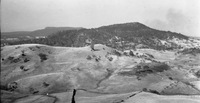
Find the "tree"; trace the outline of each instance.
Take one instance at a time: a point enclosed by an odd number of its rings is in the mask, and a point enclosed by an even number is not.
[[[129,54],[130,56],[134,56],[134,53],[130,50]]]
[[[91,40],[91,42],[90,46],[93,51],[95,51],[94,46],[94,40]]]

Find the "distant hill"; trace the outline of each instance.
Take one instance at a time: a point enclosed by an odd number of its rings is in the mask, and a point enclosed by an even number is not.
[[[32,37],[42,36],[46,36],[54,34],[60,31],[71,30],[78,30],[83,28],[81,27],[46,27],[46,28],[38,30],[32,31],[25,31],[9,32],[2,32],[1,35],[2,39],[11,38],[27,38],[27,36]]]
[[[46,27],[45,29],[37,30],[34,31],[29,34],[29,35],[40,36],[48,36],[52,34],[54,34],[60,31],[71,30],[78,30],[83,28],[81,27]]]
[[[29,31],[18,31],[16,32],[2,32],[1,35],[1,39],[12,38],[16,38],[25,36],[29,36],[27,35],[31,32]]]
[[[70,30],[58,32],[53,35],[50,35],[46,38],[19,41],[17,42],[9,43],[9,45],[17,44],[32,43],[36,43],[49,45],[56,46],[66,46],[71,47],[69,46],[81,47],[89,44],[85,41],[92,40],[93,40],[94,43],[98,43],[106,45],[115,48],[124,50],[124,49],[145,48],[150,48],[158,50],[171,50],[186,47],[192,47],[200,45],[198,41],[198,40],[188,37],[182,34],[168,31],[162,31],[151,28],[145,25],[138,22],[134,22],[132,23],[116,24],[112,25],[104,26],[98,28],[86,29],[74,30]],[[54,30],[53,29],[49,29],[49,32]],[[48,31],[48,27],[44,30]]]

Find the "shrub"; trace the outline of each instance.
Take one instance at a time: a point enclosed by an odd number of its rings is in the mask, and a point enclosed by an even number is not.
[[[145,69],[149,69],[149,66],[146,65],[142,67]]]
[[[96,55],[92,55],[93,59],[94,58],[98,57]]]
[[[153,67],[153,70],[157,72],[162,72],[171,68],[166,64],[162,63],[160,64],[159,64]]]
[[[46,54],[41,53],[37,55],[40,57],[41,61],[42,62],[48,59]]]
[[[113,53],[114,55],[121,56],[121,53],[116,50],[114,50]]]
[[[22,56],[26,56],[23,52]]]
[[[89,60],[93,59],[92,58],[89,54],[86,59]]]
[[[24,66],[20,66],[20,69],[23,70],[24,68]]]
[[[30,59],[25,58],[24,61],[25,63],[31,60],[28,60]]]
[[[160,94],[158,91],[149,89],[148,91],[155,94]]]
[[[8,89],[11,91],[13,91],[18,87],[17,84],[18,86],[17,82],[13,82],[9,84],[8,85]]]
[[[20,66],[20,69],[24,71],[28,71],[30,69],[25,68],[22,64],[22,66]]]
[[[200,70],[196,72],[195,75],[199,78],[200,78]]]
[[[143,90],[141,91],[147,92],[148,91],[147,88],[143,88]]]
[[[16,63],[20,61],[20,58],[17,58],[13,60],[12,59],[11,63]]]
[[[10,56],[9,55],[8,60],[13,60],[15,58]]]
[[[34,89],[35,88],[30,87],[29,89],[29,93],[30,92],[33,94],[39,93],[40,92]]]
[[[122,53],[126,56],[128,56],[128,53],[126,52]]]
[[[130,56],[135,56],[133,52],[131,50],[129,53]]]
[[[112,61],[114,59],[111,57],[107,57],[109,61]]]
[[[24,49],[22,52],[22,56],[26,56],[25,53]]]
[[[45,87],[49,87],[47,86],[51,85],[45,82],[43,82],[43,86]]]
[[[168,78],[171,80],[173,80],[173,78],[171,77]]]
[[[16,58],[16,59],[13,57],[9,56],[7,59],[11,61],[11,63],[16,63],[20,61],[20,58]]]
[[[99,57],[96,57],[95,59],[98,63],[101,59],[100,55]]]
[[[98,62],[99,62],[99,59],[97,58],[94,59]]]

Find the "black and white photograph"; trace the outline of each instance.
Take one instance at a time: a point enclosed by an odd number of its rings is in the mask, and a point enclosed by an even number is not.
[[[200,0],[0,0],[1,6],[1,73],[0,77],[1,103],[200,103]]]

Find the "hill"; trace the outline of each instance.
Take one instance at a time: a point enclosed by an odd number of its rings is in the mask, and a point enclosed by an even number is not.
[[[121,103],[119,102],[130,103],[134,102],[139,103],[152,101],[152,103],[159,102],[167,102],[176,103],[181,101],[185,101],[189,103],[196,103],[200,100],[200,96],[194,96],[200,94],[200,87],[199,82],[200,78],[199,74],[200,68],[198,68],[200,63],[200,53],[196,53],[196,55],[186,55],[181,52],[178,54],[174,51],[159,51],[152,49],[143,49],[124,51],[120,51],[101,44],[95,44],[94,46],[95,50],[92,50],[90,46],[82,47],[57,47],[38,44],[25,44],[21,45],[7,46],[1,48],[1,103],[8,103],[12,102],[15,103],[29,103],[31,102],[36,103],[40,102],[45,103],[74,103],[71,101],[75,101],[78,103],[92,103],[96,102],[107,103]]]
[[[106,45],[110,47],[116,48],[120,50],[132,49],[139,48],[150,48],[158,50],[170,50],[184,48],[196,47],[200,47],[200,40],[188,37],[182,34],[168,31],[162,31],[158,30],[148,27],[143,24],[136,22],[131,23],[117,24],[112,25],[104,26],[97,28],[88,29],[72,30],[65,31],[59,32],[53,35],[51,35],[46,38],[29,40],[25,40],[9,43],[7,44],[11,45],[29,43],[36,43],[49,45],[54,46],[63,46],[72,47],[70,46],[81,47],[85,46],[89,43],[86,41],[93,41],[93,43],[97,43]]]
[[[81,27],[46,27],[45,29],[37,30],[34,31],[29,34],[29,35],[40,36],[48,36],[54,34],[58,33],[57,32],[69,30],[78,30],[83,28]]]
[[[18,40],[16,41],[23,39],[28,39],[41,38],[41,37],[43,38],[50,35],[55,34],[60,31],[73,30],[78,30],[83,28],[80,27],[46,27],[46,28],[38,30],[32,31],[26,31],[10,32],[2,32],[1,35],[1,41],[4,42],[7,40],[9,41],[10,40]]]

